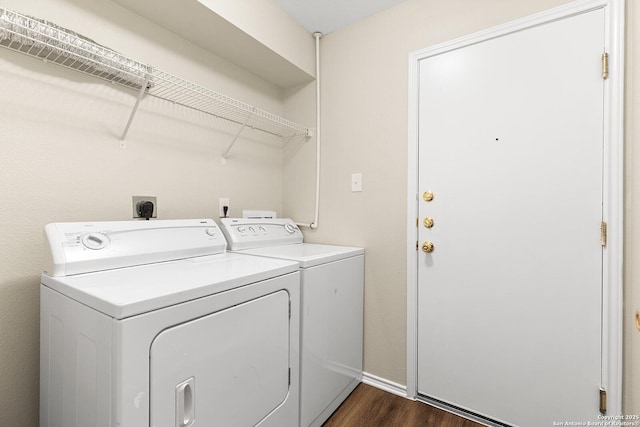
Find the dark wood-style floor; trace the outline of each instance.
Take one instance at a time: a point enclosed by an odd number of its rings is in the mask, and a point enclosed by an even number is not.
[[[381,390],[365,384],[360,384],[325,423],[322,427],[423,427],[427,426],[442,427],[482,427],[482,425],[419,402],[413,401]]]

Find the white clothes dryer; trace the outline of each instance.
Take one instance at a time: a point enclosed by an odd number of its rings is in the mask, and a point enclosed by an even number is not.
[[[264,258],[250,260],[245,256],[226,252],[226,241],[213,219],[192,220],[139,221],[49,224],[44,228],[51,256],[41,282],[41,340],[40,427],[195,427],[228,426],[293,427],[298,425],[299,349],[299,271],[296,262]]]
[[[231,251],[247,255],[295,261],[299,264],[301,275],[301,304],[300,421],[300,427],[321,426],[362,380],[363,334],[364,248],[303,243],[303,234],[290,219],[264,219],[226,218],[220,220]]]

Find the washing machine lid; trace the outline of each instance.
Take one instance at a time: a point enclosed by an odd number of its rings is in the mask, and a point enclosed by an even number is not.
[[[306,243],[297,244],[283,245],[257,248],[239,251],[236,253],[296,261],[302,269],[355,256],[364,254],[364,248]]]
[[[219,254],[110,270],[58,277],[52,277],[46,274],[42,274],[42,284],[113,318],[122,319],[204,297],[298,271],[298,264],[292,261],[264,258],[250,257],[227,252]]]

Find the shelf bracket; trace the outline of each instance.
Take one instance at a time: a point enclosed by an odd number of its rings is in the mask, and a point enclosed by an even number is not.
[[[246,118],[241,127],[226,150],[222,155],[222,160],[226,160],[228,155],[230,151],[242,132],[247,126],[248,123],[252,117],[253,117],[254,113],[250,113]]]
[[[128,133],[131,124],[135,116],[140,103],[149,86],[150,81],[151,77],[150,75],[146,75],[143,83],[140,89],[134,106],[124,130],[120,139],[120,148],[126,148],[126,137]]]

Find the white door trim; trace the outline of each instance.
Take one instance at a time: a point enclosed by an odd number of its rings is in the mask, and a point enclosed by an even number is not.
[[[598,9],[604,8],[606,17],[605,44],[604,48],[609,55],[609,76],[604,89],[604,119],[603,216],[608,225],[608,241],[603,253],[603,361],[602,385],[607,389],[608,414],[622,414],[622,331],[623,251],[623,201],[624,157],[623,153],[624,49],[624,24],[625,0],[579,0],[543,12],[444,43],[409,53],[408,157],[407,218],[407,397],[417,399],[417,385],[418,301],[417,252],[418,230],[416,223],[418,208],[418,113],[419,60],[455,49],[488,40],[556,20]]]

